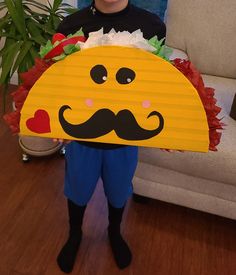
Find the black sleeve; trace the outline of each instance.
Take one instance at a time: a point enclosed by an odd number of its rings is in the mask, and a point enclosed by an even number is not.
[[[166,37],[166,26],[164,22],[161,22],[159,29],[158,35],[157,35],[159,40],[165,37]]]
[[[162,40],[161,39],[166,37],[166,26],[164,22],[158,17],[157,16],[154,20],[153,25],[153,30],[155,34],[156,36],[157,34],[158,40]]]
[[[157,36],[158,40],[160,40],[166,36],[166,26],[164,22],[162,21],[158,15],[151,13],[146,13],[144,19],[142,23],[143,25],[142,29],[144,36],[145,39],[149,39],[155,36]],[[146,22],[145,20],[146,18]]]

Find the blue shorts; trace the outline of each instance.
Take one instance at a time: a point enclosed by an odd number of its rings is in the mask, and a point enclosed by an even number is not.
[[[138,156],[138,148],[133,146],[127,146],[109,150],[103,149],[98,149],[82,145],[76,142],[71,142],[66,147],[66,161],[65,182],[64,195],[78,205],[82,206],[86,205],[92,196],[99,178],[102,177],[105,194],[108,200],[113,207],[119,208],[123,207],[128,198],[133,192],[132,180],[136,169]]]

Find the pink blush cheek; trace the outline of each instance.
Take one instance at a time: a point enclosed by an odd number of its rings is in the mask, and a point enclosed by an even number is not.
[[[91,99],[87,99],[86,98],[85,103],[88,107],[92,107],[93,105],[93,100]]]
[[[151,106],[151,102],[148,100],[146,100],[142,102],[143,109],[144,108],[149,108]]]

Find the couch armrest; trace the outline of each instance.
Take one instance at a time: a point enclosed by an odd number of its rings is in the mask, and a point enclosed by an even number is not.
[[[189,59],[187,54],[183,51],[175,48],[169,47],[169,48],[173,50],[173,51],[170,57],[170,60],[175,60],[173,59],[179,58],[188,60]]]

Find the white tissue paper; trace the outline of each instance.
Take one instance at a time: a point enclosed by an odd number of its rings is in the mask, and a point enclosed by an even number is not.
[[[103,29],[103,28],[99,30],[98,31],[89,33],[89,36],[85,43],[79,43],[81,49],[85,49],[104,45],[112,45],[139,48],[149,52],[154,52],[156,49],[148,43],[148,42],[143,36],[143,34],[140,29],[135,31],[131,33],[127,31],[117,32],[113,29],[108,33],[104,34]]]

